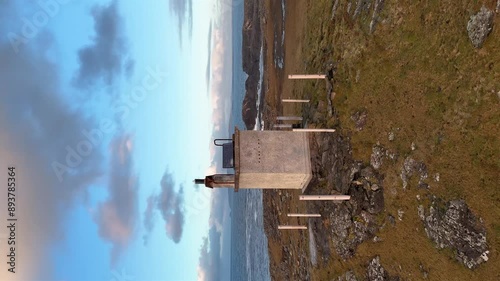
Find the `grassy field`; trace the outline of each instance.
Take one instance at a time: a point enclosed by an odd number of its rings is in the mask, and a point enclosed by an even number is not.
[[[500,280],[500,274],[500,170],[500,14],[495,15],[494,28],[481,49],[474,49],[468,38],[466,27],[470,16],[478,11],[482,4],[494,10],[495,1],[386,1],[374,33],[369,30],[372,12],[361,12],[355,20],[347,11],[346,2],[342,0],[332,21],[332,0],[308,1],[302,49],[302,69],[308,73],[323,72],[327,61],[338,62],[334,89],[336,95],[333,101],[340,120],[325,120],[323,126],[340,124],[343,134],[351,136],[354,158],[369,163],[373,145],[378,142],[387,148],[398,152],[400,158],[396,162],[385,161],[381,170],[385,176],[384,187],[386,206],[384,215],[391,214],[397,217],[397,210],[404,210],[403,220],[397,222],[395,227],[384,227],[379,235],[383,242],[365,242],[358,249],[355,257],[345,262],[333,254],[328,265],[313,269],[312,280],[326,280],[352,269],[361,277],[371,256],[380,255],[382,264],[390,274],[409,280],[423,279],[422,268],[429,272],[430,280]],[[438,250],[426,236],[417,213],[417,205],[430,203],[426,198],[430,193],[446,200],[464,199],[474,213],[483,220],[487,230],[487,240],[490,246],[490,260],[473,271],[456,262],[452,250]],[[428,166],[430,190],[417,189],[416,180],[411,181],[407,190],[403,190],[400,176],[402,163],[408,155]],[[326,102],[324,81],[297,83],[293,92],[295,97],[310,97],[317,104]],[[367,111],[367,123],[361,131],[356,130],[350,115],[361,110]],[[431,179],[439,172],[439,183]],[[388,135],[394,133],[395,139],[389,142]],[[410,149],[412,141],[417,146],[414,151]],[[416,195],[421,195],[422,201],[416,199]]]

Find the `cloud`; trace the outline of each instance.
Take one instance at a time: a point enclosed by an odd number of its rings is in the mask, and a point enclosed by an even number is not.
[[[208,237],[204,238],[204,241],[200,251],[199,265],[198,270],[198,280],[209,281],[217,281],[222,280],[221,271],[221,234],[214,226],[209,229]]]
[[[133,171],[133,162],[131,153],[132,147],[132,139],[130,135],[121,135],[114,138],[110,145],[111,157],[111,163],[108,190],[109,194],[108,200],[100,204],[96,215],[94,219],[98,226],[99,235],[104,239],[112,243],[113,246],[111,254],[111,266],[115,265],[121,253],[125,250],[133,235],[138,215],[137,196],[138,198],[138,186],[137,179]]]
[[[230,260],[231,227],[230,210],[228,200],[228,190],[215,189],[213,192],[211,201],[208,236],[206,237],[200,250],[200,255],[198,269],[198,280],[210,281],[215,280],[229,280],[230,278],[229,272]]]
[[[208,34],[208,41],[207,39],[208,45],[208,52],[206,70],[205,78],[206,80],[206,85],[207,89],[210,85],[211,75],[211,61],[212,41],[212,28],[213,24],[214,23],[210,22]]]
[[[123,20],[119,14],[118,7],[118,1],[115,0],[107,6],[96,6],[92,9],[91,14],[94,20],[95,37],[93,39],[91,44],[79,50],[78,54],[80,65],[78,72],[74,78],[74,83],[77,87],[85,89],[90,88],[101,82],[109,86],[118,78],[115,78],[123,73],[128,79],[132,75],[135,64],[134,60],[129,57],[128,53],[129,51],[127,41],[124,34]]]
[[[0,43],[0,83],[2,87],[0,98],[0,166],[4,169],[9,166],[16,166],[20,187],[15,191],[18,205],[17,215],[23,219],[18,222],[18,227],[22,230],[22,243],[25,247],[19,247],[19,255],[22,259],[24,269],[16,277],[22,280],[53,280],[52,272],[55,266],[47,256],[50,247],[64,239],[63,220],[75,202],[86,198],[88,186],[102,175],[103,153],[94,146],[82,162],[68,170],[61,182],[51,166],[55,161],[62,162],[68,157],[67,147],[74,147],[85,138],[81,131],[96,127],[94,120],[84,117],[83,112],[71,110],[69,105],[63,101],[63,92],[61,88],[59,69],[44,56],[46,50],[39,47],[37,38],[30,42],[31,47],[16,55],[8,42]],[[0,200],[0,209],[6,210],[6,200]],[[0,280],[15,280],[4,276],[2,271]],[[1,173],[0,180],[6,182],[5,173]],[[5,232],[1,229],[0,234]]]
[[[0,38],[0,83],[1,87],[0,100],[0,167],[16,167],[18,186],[16,190],[16,216],[21,219],[16,222],[19,241],[22,246],[16,249],[19,263],[24,268],[16,272],[15,276],[5,270],[0,272],[0,280],[55,280],[56,264],[54,264],[54,246],[60,247],[65,245],[66,220],[77,205],[88,203],[89,186],[101,182],[104,177],[104,157],[102,147],[105,137],[96,137],[92,142],[84,132],[90,132],[100,127],[98,121],[90,117],[88,112],[81,111],[79,104],[70,104],[74,89],[63,89],[59,66],[49,59],[51,51],[57,43],[57,39],[50,31],[40,27],[38,34],[26,42],[21,52],[16,53],[7,36]],[[101,233],[119,241],[126,241],[128,237],[127,228],[131,223],[126,215],[128,211],[116,206],[115,201],[130,201],[130,195],[125,194],[126,200],[117,189],[118,183],[110,179],[110,199],[99,207]],[[31,10],[40,11],[40,7],[29,1],[14,4],[4,1],[0,6],[8,10],[0,10],[4,24],[0,28],[0,33],[5,35],[16,28],[20,18]],[[125,68],[125,73],[133,73],[133,60],[127,60],[129,65]],[[7,210],[7,200],[0,200],[0,209]],[[7,182],[6,173],[0,173],[0,182]],[[59,171],[54,170],[56,162],[65,167]],[[5,230],[0,230],[0,241],[4,238]],[[3,242],[0,249],[4,250]]]
[[[177,18],[178,24],[179,41],[182,46],[182,40],[183,32],[185,24],[189,25],[188,26],[189,32],[189,38],[193,37],[192,36],[193,14],[193,5],[192,0],[170,0],[169,4],[170,12],[174,14]]]
[[[210,80],[209,97],[212,109],[211,120],[213,125],[212,132],[212,139],[221,138],[228,138],[229,130],[229,125],[228,121],[231,113],[232,103],[231,105],[232,85],[232,56],[230,34],[230,21],[224,18],[220,24],[214,24],[212,31],[212,46],[210,56]],[[221,160],[222,154],[222,150],[210,144],[210,153],[211,165],[206,174],[211,174],[222,170]]]
[[[183,186],[181,185],[176,193],[175,189],[175,184],[171,173],[167,170],[164,174],[160,182],[161,190],[159,195],[151,195],[148,199],[148,205],[144,217],[144,221],[146,232],[144,239],[147,244],[148,237],[153,228],[152,218],[154,214],[151,206],[156,206],[165,222],[165,231],[167,236],[176,243],[179,243],[182,237],[183,229],[185,220],[184,199]]]
[[[154,227],[154,218],[155,214],[154,213],[155,204],[156,196],[152,195],[148,197],[146,210],[144,212],[144,225],[145,229],[148,234],[151,233]],[[148,240],[148,235],[144,235],[143,237],[144,241],[144,245],[146,245]]]

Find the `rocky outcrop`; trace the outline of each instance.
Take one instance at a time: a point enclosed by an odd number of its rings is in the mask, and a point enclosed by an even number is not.
[[[374,145],[372,149],[372,155],[371,153],[370,163],[375,169],[379,169],[381,166],[383,161],[384,153],[385,155],[385,150],[382,146],[378,145]]]
[[[407,188],[410,178],[414,175],[418,175],[419,177],[418,183],[418,187],[423,188],[429,188],[428,184],[424,182],[428,177],[427,167],[424,162],[420,161],[416,161],[416,160],[409,156],[405,160],[402,167],[400,176],[402,180],[403,184],[403,189]]]
[[[379,256],[376,256],[372,259],[371,259],[366,269],[366,275],[363,279],[359,279],[352,270],[347,271],[346,273],[340,276],[336,279],[331,280],[333,281],[355,281],[359,280],[378,281],[399,281],[401,277],[397,276],[390,276],[383,266],[381,265]]]
[[[328,220],[323,222],[316,220],[313,226],[317,244],[319,248],[318,253],[325,259],[330,259],[330,252],[329,245],[333,245],[334,249],[338,255],[344,259],[348,259],[354,255],[358,245],[365,241],[373,239],[380,227],[377,223],[376,215],[384,210],[383,177],[371,166],[366,166],[361,162],[353,160],[349,138],[336,133],[328,135],[311,135],[311,146],[313,173],[317,182],[312,184],[306,192],[313,194],[323,194],[334,189],[337,194],[349,194],[351,198],[348,203],[338,204],[331,204],[319,201],[308,206],[308,211],[321,213]]]
[[[252,91],[248,91],[248,89],[250,89],[253,87],[248,87],[247,86],[247,93],[244,98],[242,106],[242,119],[245,124],[247,130],[251,130],[255,128],[257,115],[258,114],[257,107],[257,95],[251,94],[249,93]],[[252,83],[247,83],[250,84]],[[255,92],[256,94],[256,89]]]
[[[360,215],[356,216],[352,216],[352,214],[346,205],[335,205],[333,211],[338,213],[329,213],[329,221],[332,226],[330,229],[330,236],[337,254],[344,259],[348,259],[354,255],[357,247],[361,243],[374,237],[379,228],[376,223],[375,216],[365,211],[361,211]]]
[[[339,9],[342,5],[339,5],[341,1],[335,0],[333,4],[332,11],[331,20],[337,19],[335,17],[343,13],[350,16],[353,21],[359,18],[371,18],[369,26],[368,26],[370,33],[373,33],[379,20],[379,16],[382,9],[383,9],[385,0],[349,0],[346,5],[343,5],[343,9]]]
[[[380,259],[379,256],[375,256],[370,262],[367,268],[367,276],[366,276],[368,281],[383,281],[385,280],[396,281],[400,280],[400,278],[396,276],[391,277],[388,273],[380,263]]]
[[[488,260],[489,253],[486,238],[486,232],[483,224],[470,210],[463,200],[454,200],[447,203],[446,204],[437,198],[433,198],[428,213],[421,204],[418,208],[418,214],[424,224],[425,232],[430,239],[435,242],[437,248],[450,248],[455,251],[456,259],[462,263],[468,268],[471,269]]]
[[[370,159],[370,165],[375,169],[380,169],[383,163],[385,158],[388,158],[393,161],[393,164],[398,158],[398,153],[390,149],[387,149],[379,143],[377,141],[377,144],[372,147],[372,153]]]
[[[244,13],[243,36],[242,49],[243,69],[245,73],[247,73],[248,77],[245,83],[245,87],[246,91],[242,107],[242,117],[247,129],[253,129],[255,126],[255,121],[258,113],[257,111],[258,85],[260,77],[259,63],[260,61],[260,53],[262,42],[261,19],[260,14],[261,14],[259,1],[244,1]]]
[[[375,30],[376,25],[379,19],[379,15],[381,11],[383,8],[385,0],[375,0],[374,8],[372,16],[372,19],[370,23],[370,33],[373,33]]]
[[[477,14],[472,16],[468,22],[467,27],[468,35],[471,42],[475,48],[481,48],[486,38],[490,33],[493,27],[493,20],[494,12],[490,10],[483,6],[482,6],[480,10]]]

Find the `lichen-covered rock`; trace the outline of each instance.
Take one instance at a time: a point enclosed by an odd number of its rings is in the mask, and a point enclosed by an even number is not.
[[[372,19],[369,26],[370,32],[371,33],[375,32],[375,28],[379,18],[379,14],[383,8],[385,0],[375,0],[374,8],[372,16]]]
[[[393,281],[397,281],[401,279],[397,276],[390,276],[388,273],[381,264],[379,256],[375,256],[370,262],[367,267],[367,276],[366,280],[371,281],[386,281],[384,280]]]
[[[428,188],[428,185],[423,181],[427,179],[428,175],[426,164],[420,161],[417,161],[410,157],[407,157],[404,162],[401,170],[401,174],[400,176],[403,182],[403,189],[406,189],[408,185],[408,182],[413,175],[415,174],[419,174],[419,179],[418,186],[424,188]]]
[[[358,281],[358,280],[355,274],[350,270],[344,274],[340,276],[336,279],[332,280],[333,281]]]
[[[356,130],[359,131],[361,131],[364,127],[366,125],[367,119],[367,111],[363,109],[364,110],[360,110],[351,115],[351,120],[354,121]]]
[[[376,222],[375,216],[363,210],[359,215],[354,216],[346,206],[342,205],[337,205],[329,216],[329,220],[332,226],[330,229],[333,245],[338,255],[344,259],[347,259],[353,256],[358,245],[367,240],[372,239],[379,228]]]
[[[368,280],[372,281],[379,281],[386,280],[388,276],[387,272],[385,270],[380,263],[380,259],[379,256],[375,256],[370,262],[367,268],[367,276]]]
[[[481,48],[486,38],[492,30],[493,24],[493,19],[494,13],[488,9],[486,7],[482,6],[479,12],[475,15],[471,16],[471,17],[467,25],[468,36],[472,43],[475,48]]]
[[[434,198],[427,213],[423,206],[418,206],[418,216],[422,219],[427,236],[436,243],[436,248],[450,248],[455,251],[457,260],[464,264],[467,268],[471,269],[488,260],[489,253],[487,244],[485,227],[470,210],[463,200],[454,200],[444,204],[441,200]]]
[[[376,145],[374,145],[372,149],[372,155],[371,153],[370,163],[375,169],[379,169],[381,167],[385,153],[385,148],[382,146],[378,144]]]

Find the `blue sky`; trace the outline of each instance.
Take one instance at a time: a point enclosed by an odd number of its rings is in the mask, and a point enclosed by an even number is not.
[[[207,62],[211,62],[211,78],[221,61],[212,59],[213,32],[211,26],[223,16],[215,1],[187,0],[103,1],[42,0],[36,3],[32,1],[0,1],[0,17],[7,20],[0,29],[0,83],[3,87],[0,98],[0,169],[15,165],[18,173],[16,197],[18,223],[16,273],[9,273],[2,268],[0,280],[210,280],[203,267],[214,263],[206,260],[208,237],[217,224],[210,214],[220,203],[209,190],[194,187],[192,179],[205,176],[214,156],[210,152],[212,131],[221,117],[214,115],[215,95],[213,81],[206,82]],[[6,243],[1,240],[0,251],[7,253]],[[4,211],[6,202],[2,200],[0,207]],[[5,239],[7,234],[1,233],[0,240]],[[0,179],[6,183],[3,173]]]

